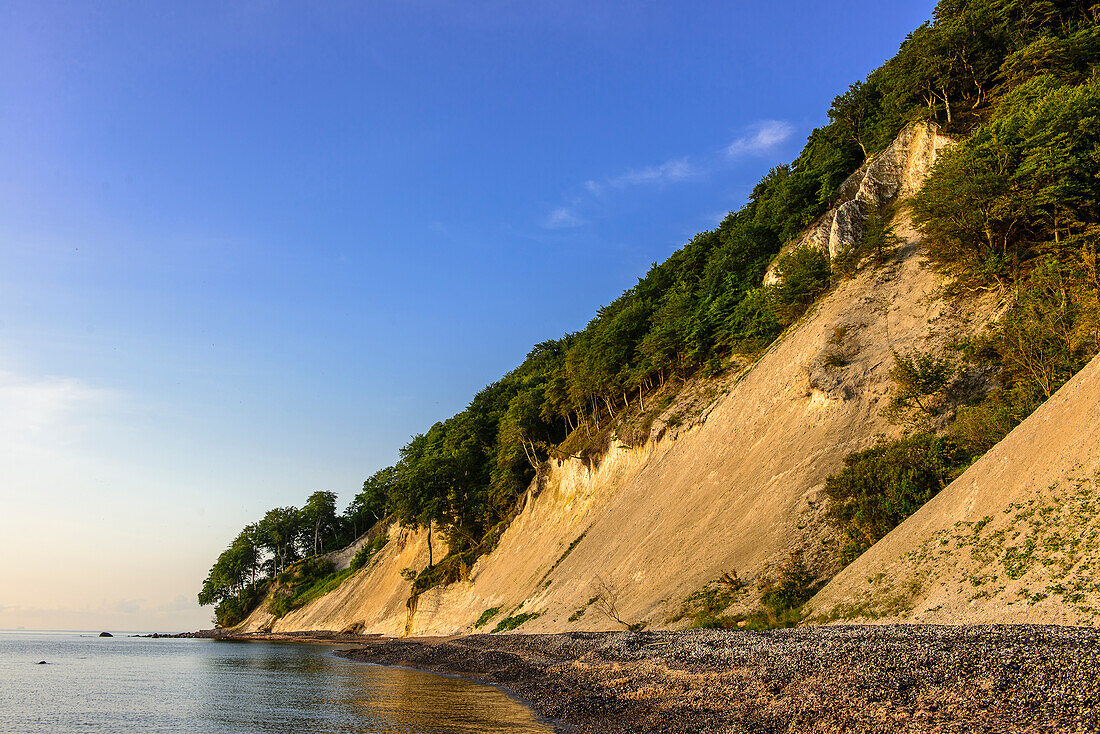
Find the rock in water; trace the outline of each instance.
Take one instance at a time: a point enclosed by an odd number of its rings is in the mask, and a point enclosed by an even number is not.
[[[113,637],[112,633],[106,632],[101,632],[98,637]]]

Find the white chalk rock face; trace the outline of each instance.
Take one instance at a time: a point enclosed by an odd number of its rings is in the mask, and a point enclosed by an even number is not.
[[[920,188],[938,158],[955,141],[941,133],[936,123],[914,123],[905,127],[887,149],[869,159],[839,187],[837,204],[809,227],[802,236],[783,248],[782,254],[804,245],[822,249],[832,259],[859,240],[863,233],[863,224],[872,213],[882,213],[889,205],[912,196]],[[778,281],[774,264],[767,269],[764,280],[765,285]]]

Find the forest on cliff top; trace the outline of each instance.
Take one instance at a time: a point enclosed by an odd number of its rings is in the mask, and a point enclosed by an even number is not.
[[[721,373],[735,356],[753,359],[803,314],[821,294],[859,267],[871,267],[891,238],[884,219],[872,211],[862,240],[835,259],[809,246],[780,251],[834,203],[840,184],[912,122],[933,122],[960,143],[942,157],[909,208],[934,266],[944,271],[956,293],[993,289],[1010,303],[1001,319],[979,338],[944,354],[895,354],[893,417],[907,428],[904,437],[852,455],[827,487],[846,559],[852,559],[916,509],[1046,399],[1097,351],[1100,322],[1097,242],[1100,228],[1100,4],[1062,0],[940,0],[930,21],[909,34],[896,55],[833,101],[826,125],[813,131],[795,161],[771,169],[754,188],[746,204],[649,271],[580,330],[535,346],[520,366],[476,394],[465,410],[411,438],[396,464],[374,473],[342,514],[332,492],[315,492],[301,508],[275,508],[240,533],[216,561],[199,594],[200,604],[215,604],[218,625],[236,625],[262,597],[270,578],[282,579],[289,607],[342,581],[325,563],[300,561],[348,544],[384,517],[411,527],[434,527],[445,535],[448,552],[412,578],[413,593],[455,580],[496,542],[540,466],[550,458],[599,457],[624,415],[652,416],[685,379]],[[933,425],[934,405],[955,375],[964,368],[990,376],[986,388],[969,397],[951,426]],[[776,283],[763,285],[764,271],[775,261]],[[645,432],[634,431],[628,441],[645,441]]]

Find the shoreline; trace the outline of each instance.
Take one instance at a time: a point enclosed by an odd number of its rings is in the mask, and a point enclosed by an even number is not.
[[[336,651],[338,656],[369,663],[405,667],[458,676],[505,689],[557,730],[589,734],[721,732],[970,732],[974,731],[1079,732],[1100,730],[1100,629],[1027,625],[965,626],[888,625],[819,627],[761,632],[698,630],[682,632],[635,632],[477,635],[441,638],[356,638],[356,648]],[[270,635],[284,641],[334,642],[341,634]]]
[[[230,641],[256,641],[279,642],[313,643],[358,644],[365,641],[385,637],[380,634],[345,634],[323,630],[282,633],[258,632],[235,632],[231,630],[211,629],[180,633],[157,633],[138,635],[130,635],[130,637],[155,639],[210,639]]]

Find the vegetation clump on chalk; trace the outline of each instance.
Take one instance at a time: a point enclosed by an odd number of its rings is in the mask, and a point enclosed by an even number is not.
[[[896,355],[892,375],[897,386],[886,414],[913,429],[906,435],[847,456],[844,469],[827,480],[826,491],[833,502],[829,511],[844,537],[843,560],[850,561],[887,534],[1023,421],[1093,356],[1100,344],[1100,310],[1096,301],[1100,286],[1082,282],[1082,277],[1050,257],[1037,262],[1025,280],[1017,284],[1018,294],[1004,316],[962,351],[968,367],[993,375],[989,388],[972,395],[959,406],[952,421],[937,431],[927,423],[943,406],[943,398],[956,372],[956,364],[930,354]]]
[[[492,633],[506,632],[514,630],[523,624],[536,618],[541,616],[542,612],[525,612],[507,617],[497,624],[492,631]]]
[[[270,599],[269,608],[274,617],[279,618],[328,592],[334,589],[354,571],[350,568],[342,571],[334,571],[332,563],[322,558],[314,556],[297,562],[273,579],[273,591]]]
[[[501,610],[501,606],[497,606],[486,609],[479,617],[473,626],[476,628],[480,628],[484,626],[495,617],[498,615]]]
[[[385,533],[380,533],[373,539],[365,543],[357,550],[350,563],[350,568],[354,571],[366,566],[375,558],[377,553],[385,546],[388,541],[388,537]]]

